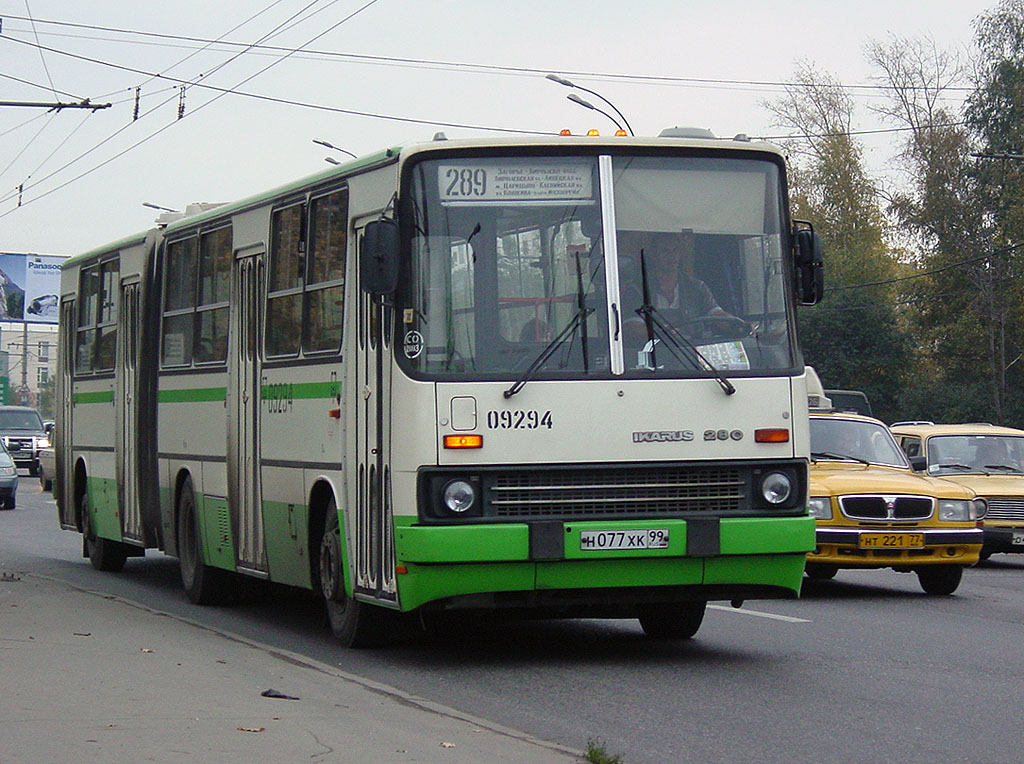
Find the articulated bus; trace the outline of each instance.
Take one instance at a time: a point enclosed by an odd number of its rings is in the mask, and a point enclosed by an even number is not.
[[[333,633],[350,647],[380,644],[407,612],[440,619],[449,611],[480,610],[533,617],[632,617],[654,638],[688,638],[698,630],[708,601],[797,596],[816,528],[806,509],[809,438],[804,367],[795,332],[795,306],[820,299],[823,261],[816,233],[789,217],[784,158],[771,144],[676,131],[657,137],[554,137],[541,139],[443,140],[384,150],[262,194],[163,217],[153,229],[72,258],[63,266],[56,489],[61,527],[83,534],[83,553],[97,569],[116,570],[151,548],[179,558],[184,591],[194,603],[223,603],[252,578],[310,590],[323,600]]]

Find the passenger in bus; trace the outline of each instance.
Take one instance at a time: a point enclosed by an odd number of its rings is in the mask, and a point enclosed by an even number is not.
[[[718,303],[714,295],[705,283],[694,275],[695,245],[692,231],[683,230],[680,234],[652,232],[640,239],[644,262],[646,266],[648,290],[652,307],[659,312],[668,313],[670,321],[678,327],[680,322],[706,316],[732,317]],[[636,345],[648,340],[645,320],[635,312],[643,306],[643,283],[639,253],[624,251],[620,255],[633,255],[636,261],[633,274],[623,285],[624,316],[623,331],[626,341]]]

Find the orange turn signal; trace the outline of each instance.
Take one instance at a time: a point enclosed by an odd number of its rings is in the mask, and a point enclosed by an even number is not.
[[[482,448],[483,440],[482,435],[471,434],[467,435],[444,435],[443,442],[445,448],[450,449]]]
[[[761,428],[755,430],[755,442],[762,443],[784,443],[789,442],[790,437],[789,430],[784,428]]]

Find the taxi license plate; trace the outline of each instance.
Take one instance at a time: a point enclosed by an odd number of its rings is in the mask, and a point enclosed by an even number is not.
[[[669,529],[647,529],[645,530],[585,530],[580,532],[580,549],[584,551],[609,550],[627,550],[664,549],[669,547]]]
[[[1011,537],[1011,544],[1015,546],[1020,546],[1024,545],[1024,531],[1013,531]]]
[[[869,533],[859,535],[859,547],[870,549],[908,549],[923,548],[925,544],[925,538],[923,534],[915,533]]]

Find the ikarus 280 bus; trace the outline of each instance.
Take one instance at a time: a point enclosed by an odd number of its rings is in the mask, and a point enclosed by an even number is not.
[[[771,144],[669,131],[658,138],[592,137],[492,140],[441,140],[382,151],[260,195],[163,219],[153,230],[75,257],[62,270],[57,490],[61,525],[84,535],[84,552],[97,568],[116,570],[151,547],[178,557],[187,596],[196,603],[222,602],[245,576],[313,590],[322,595],[333,631],[349,646],[379,644],[399,613],[481,609],[551,617],[635,617],[652,637],[687,638],[698,630],[708,601],[797,596],[815,528],[806,510],[808,433],[804,368],[794,328],[795,304],[816,302],[821,292],[821,252],[813,230],[789,219],[784,158]]]

